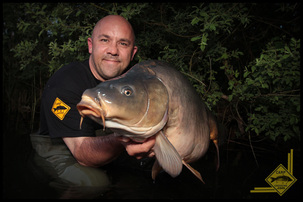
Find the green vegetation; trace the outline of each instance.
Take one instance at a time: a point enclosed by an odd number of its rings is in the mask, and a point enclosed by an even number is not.
[[[167,61],[173,64],[190,80],[205,102],[227,129],[228,134],[234,137],[248,139],[255,137],[261,139],[270,139],[277,143],[291,140],[300,141],[300,25],[299,4],[280,3],[276,4],[211,3],[188,4],[156,3],[67,3],[52,4],[36,3],[26,4],[3,4],[3,100],[4,112],[14,116],[17,128],[20,121],[29,124],[31,131],[35,128],[39,119],[40,98],[46,81],[57,69],[73,61],[85,60],[89,57],[86,40],[90,35],[95,24],[100,18],[109,14],[120,14],[130,21],[134,28],[136,35],[136,42],[139,50],[132,65],[140,61],[148,59],[158,59]]]

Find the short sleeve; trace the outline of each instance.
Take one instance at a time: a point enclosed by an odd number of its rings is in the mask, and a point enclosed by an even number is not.
[[[91,136],[95,136],[95,130],[96,130],[102,127],[89,118],[84,118],[82,125],[80,130],[80,121],[81,117],[76,107],[76,105],[80,102],[81,98],[81,93],[80,95],[70,90],[67,90],[63,88],[52,88],[51,86],[47,86],[45,89],[42,97],[41,110],[43,114],[48,132],[51,138],[62,137],[72,137]]]
[[[76,107],[76,105],[80,102],[82,94],[86,89],[94,87],[99,83],[91,73],[88,60],[82,63],[80,62],[73,62],[59,69],[47,82],[42,95],[40,111],[40,135],[48,135],[52,138],[61,137],[72,137],[91,136],[95,136],[95,130],[101,129],[101,125],[88,118],[84,118],[80,130],[80,123],[81,117]]]

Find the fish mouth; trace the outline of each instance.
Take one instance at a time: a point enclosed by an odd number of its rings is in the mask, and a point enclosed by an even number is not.
[[[77,108],[81,116],[80,123],[80,129],[81,129],[83,118],[87,116],[98,123],[102,124],[103,126],[103,130],[105,130],[105,118],[106,114],[103,108],[102,107],[101,102],[96,99],[95,98],[96,102],[91,98],[88,96],[83,95],[81,101],[77,104]],[[100,121],[100,117],[102,121],[101,123]]]

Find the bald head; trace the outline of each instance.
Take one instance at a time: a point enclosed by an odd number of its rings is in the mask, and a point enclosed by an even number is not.
[[[119,15],[108,15],[98,21],[93,29],[92,38],[93,39],[98,36],[99,31],[103,28],[104,30],[104,26],[106,29],[106,25],[113,25],[118,26],[123,28],[125,32],[130,33],[130,37],[132,40],[134,45],[135,39],[135,35],[133,29],[131,25],[126,19]]]
[[[126,19],[121,16],[117,15],[110,15],[103,18],[97,22],[93,30],[92,37],[88,39],[88,45],[90,56],[89,60],[90,68],[93,74],[97,79],[102,81],[113,78],[120,75],[127,67],[137,51],[137,47],[135,45],[135,37],[133,29],[130,23]]]

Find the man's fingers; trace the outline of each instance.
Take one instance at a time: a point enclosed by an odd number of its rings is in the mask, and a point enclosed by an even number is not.
[[[154,156],[153,147],[155,143],[155,136],[154,136],[145,140],[144,142],[140,143],[132,141],[128,138],[119,137],[119,139],[125,147],[126,150],[129,155],[132,156],[137,157],[135,158],[140,159],[144,157],[152,157]]]
[[[121,136],[117,137],[118,140],[122,142],[126,143],[131,141],[131,139],[123,136]]]

